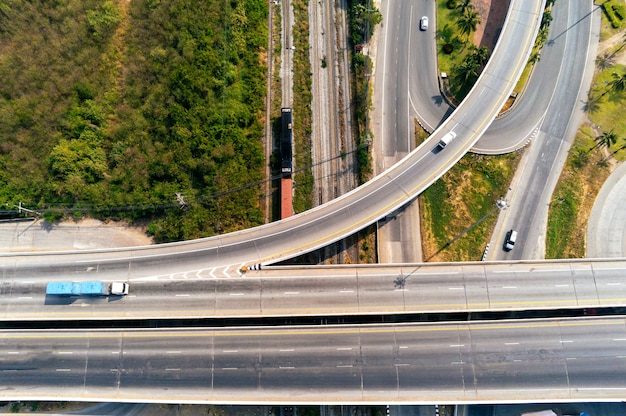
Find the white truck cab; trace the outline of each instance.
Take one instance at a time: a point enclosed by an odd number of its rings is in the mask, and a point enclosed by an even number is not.
[[[124,282],[113,282],[111,285],[110,290],[110,294],[120,296],[127,295],[129,290],[129,284]]]
[[[456,138],[456,133],[455,133],[451,131],[451,132],[446,133],[439,142],[438,144],[441,149],[445,148],[452,140]]]

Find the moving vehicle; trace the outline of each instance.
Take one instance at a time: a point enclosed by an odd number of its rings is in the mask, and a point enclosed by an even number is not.
[[[420,30],[424,31],[428,29],[429,20],[427,16],[423,16],[420,20]]]
[[[445,135],[444,135],[442,139],[441,139],[438,144],[441,149],[445,148],[455,137],[456,139],[456,133],[452,132],[449,132]]]
[[[110,295],[121,296],[128,294],[129,288],[129,284],[124,282],[114,282],[110,283],[98,281],[93,281],[89,282],[49,282],[46,289],[46,295],[69,296],[106,296]]]
[[[507,232],[504,245],[504,250],[507,251],[511,251],[514,247],[516,241],[517,235],[517,231],[511,229]]]

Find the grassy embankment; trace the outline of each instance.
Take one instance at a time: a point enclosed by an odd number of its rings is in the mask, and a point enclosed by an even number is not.
[[[618,77],[626,75],[626,66],[614,63],[620,57],[624,56],[624,39],[597,58],[595,75],[587,104],[589,122],[584,122],[578,132],[564,169],[559,179],[550,208],[546,241],[546,258],[581,258],[586,256],[586,233],[589,216],[596,197],[611,170],[613,162],[626,160],[626,121],[623,116],[623,110],[626,106],[626,90],[613,87],[611,83]],[[604,12],[602,18],[601,40],[607,40],[612,36],[624,31],[624,20],[620,19],[610,22]],[[601,144],[603,133],[614,132],[615,142]]]

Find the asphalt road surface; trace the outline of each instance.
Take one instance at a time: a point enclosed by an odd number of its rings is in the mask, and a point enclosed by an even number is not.
[[[626,285],[622,277],[626,272],[626,262],[622,260],[583,262],[566,260],[540,263],[469,263],[357,266],[285,267],[247,272],[243,278],[212,278],[207,271],[130,278],[130,294],[123,297],[66,297],[45,295],[46,277],[28,281],[21,277],[3,282],[0,288],[0,319],[9,320],[149,319],[304,316],[462,312],[612,307],[626,304]]]
[[[519,167],[510,189],[506,196],[510,206],[507,210],[502,211],[495,229],[491,245],[493,248],[487,258],[492,260],[540,259],[545,257],[545,237],[549,207],[552,202],[552,193],[559,177],[578,125],[578,120],[573,115],[581,111],[584,104],[581,98],[586,95],[581,90],[581,81],[586,71],[593,73],[593,62],[589,53],[589,43],[598,39],[592,36],[593,19],[599,20],[599,9],[589,1],[577,2],[569,2],[569,7],[555,7],[553,24],[549,35],[547,48],[562,48],[564,59],[560,61],[554,60],[554,54],[548,55],[553,61],[546,72],[539,72],[542,76],[541,83],[546,78],[555,80],[556,84],[553,95],[537,97],[539,101],[549,99],[547,109],[538,126],[538,130]],[[518,230],[518,241],[514,250],[507,252],[502,249],[506,232],[511,229]],[[592,68],[586,66],[590,60]]]
[[[428,404],[445,402],[534,401],[549,397],[555,401],[590,400],[621,400],[626,392],[626,361],[624,351],[626,340],[626,322],[624,317],[586,319],[392,325],[229,329],[93,331],[1,331],[0,351],[0,400],[109,400],[135,402],[258,403],[351,402]]]

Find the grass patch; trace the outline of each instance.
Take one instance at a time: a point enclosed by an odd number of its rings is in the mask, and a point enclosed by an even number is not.
[[[614,79],[613,74],[622,74],[626,72],[626,66],[618,64],[598,72],[595,79],[590,96],[588,107],[588,115],[591,122],[604,132],[612,130],[617,135],[618,139],[615,148],[618,148],[625,144],[624,138],[626,138],[626,120],[623,116],[623,109],[626,105],[626,91],[612,91],[609,83]],[[626,158],[626,149],[616,153],[615,157],[619,160]]]
[[[496,201],[507,193],[507,189],[521,156],[517,153],[500,156],[487,156],[468,154],[440,179],[431,186],[419,197],[422,220],[423,253],[425,261],[463,261],[480,260],[497,219],[497,210],[494,210]],[[480,219],[484,219],[460,238],[455,239]]]
[[[312,208],[313,176],[311,169],[312,163],[311,147],[312,121],[312,114],[311,105],[312,99],[311,82],[311,71],[309,57],[309,22],[307,2],[303,0],[292,1],[294,12],[294,24],[292,29],[294,50],[293,61],[293,129],[295,145],[295,167],[296,171],[293,176],[294,191],[293,206],[295,214]]]
[[[546,258],[585,258],[585,243],[588,219],[596,197],[602,185],[611,172],[604,159],[603,153],[600,149],[589,150],[594,144],[595,135],[590,126],[586,125],[581,128],[569,153],[567,162],[555,189],[549,211],[546,240]]]
[[[445,72],[449,75],[450,85],[450,93],[459,100],[462,99],[461,92],[459,83],[455,82],[452,76],[461,65],[468,55],[470,42],[469,39],[472,39],[473,33],[466,37],[458,33],[456,22],[457,11],[449,9],[446,5],[446,0],[437,0],[437,38],[438,68],[440,73]],[[452,52],[447,51],[445,47],[452,47]]]
[[[622,27],[614,27],[612,23],[609,19],[603,7],[603,11],[601,14],[601,27],[600,40],[601,42],[620,32]],[[611,1],[606,1],[602,2],[600,1],[596,1],[595,4],[603,5],[603,3],[609,4],[614,3]],[[623,20],[622,25],[623,27]]]

